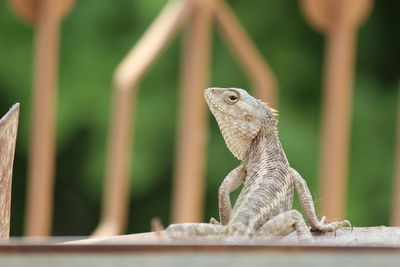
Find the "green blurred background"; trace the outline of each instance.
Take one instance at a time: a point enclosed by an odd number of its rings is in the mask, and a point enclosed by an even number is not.
[[[105,156],[110,113],[112,73],[120,61],[142,34],[164,5],[167,0],[96,0],[80,0],[64,21],[62,30],[57,118],[57,164],[54,203],[53,235],[89,235],[98,223],[105,167]],[[389,223],[392,192],[396,128],[396,113],[400,58],[399,18],[400,2],[377,0],[371,15],[359,32],[354,89],[347,211],[347,217],[357,226],[380,225]],[[290,162],[307,180],[317,206],[320,198],[317,194],[321,106],[321,91],[324,42],[323,36],[311,29],[302,16],[297,1],[270,0],[266,1],[250,0],[246,1],[230,0],[231,6],[275,72],[280,88],[280,137]],[[182,45],[181,33],[152,68],[140,86],[135,124],[134,153],[132,164],[129,233],[148,231],[150,219],[158,215],[165,225],[169,223],[171,188],[178,106],[180,57]],[[0,114],[4,114],[13,103],[21,102],[20,126],[14,164],[11,235],[22,235],[24,214],[31,103],[32,69],[34,29],[14,16],[5,1],[0,1]],[[225,146],[214,119],[210,117],[210,123],[207,165],[207,187],[205,219],[217,215],[217,189],[224,176],[238,164]],[[212,68],[210,86],[248,88],[249,84],[220,37],[214,33]]]

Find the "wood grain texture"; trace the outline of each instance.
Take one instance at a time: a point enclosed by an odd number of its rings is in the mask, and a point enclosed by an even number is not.
[[[378,226],[374,227],[355,227],[352,231],[348,228],[344,229],[339,229],[335,232],[329,232],[323,233],[317,232],[313,232],[313,237],[316,241],[312,246],[330,245],[339,246],[345,246],[358,247],[365,246],[400,247],[400,227],[395,227]],[[117,245],[158,244],[163,243],[172,244],[202,244],[227,245],[228,243],[221,240],[204,242],[198,240],[170,241],[161,237],[160,238],[160,233],[152,232],[147,233],[133,234],[102,238],[83,239],[64,243],[62,244],[75,245]],[[253,245],[257,244],[274,245],[300,245],[296,233],[293,233],[276,242],[258,242],[242,240],[235,242],[235,245]]]
[[[12,172],[13,163],[16,140],[19,114],[19,104],[15,104],[10,110],[0,121],[0,239],[8,239],[10,228],[10,218],[11,196]]]

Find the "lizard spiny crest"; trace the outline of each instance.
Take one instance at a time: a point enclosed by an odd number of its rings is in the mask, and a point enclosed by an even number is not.
[[[240,160],[243,160],[249,150],[252,140],[256,137],[262,126],[266,126],[267,130],[276,131],[277,117],[277,112],[261,101],[256,99],[247,93],[245,90],[236,88],[209,88],[205,90],[205,99],[212,113],[216,119],[227,146],[234,156]]]

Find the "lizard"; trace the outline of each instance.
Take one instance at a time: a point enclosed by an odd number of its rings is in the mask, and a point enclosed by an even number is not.
[[[218,190],[219,212],[220,222],[211,217],[210,223],[187,223],[173,224],[165,229],[165,234],[172,239],[180,239],[200,237],[207,238],[243,238],[264,239],[281,238],[296,230],[299,241],[312,242],[313,240],[310,230],[300,212],[292,208],[294,191],[297,191],[301,206],[312,229],[324,232],[335,231],[340,228],[352,225],[348,220],[336,221],[327,224],[325,216],[319,221],[316,215],[314,203],[306,182],[298,172],[290,166],[279,139],[277,128],[277,112],[265,103],[253,97],[243,89],[233,88],[207,88],[204,93],[206,101],[217,122],[227,147],[236,158],[241,161],[240,165],[231,171],[223,181]],[[242,183],[243,187],[232,209],[230,198],[230,193],[239,188]]]

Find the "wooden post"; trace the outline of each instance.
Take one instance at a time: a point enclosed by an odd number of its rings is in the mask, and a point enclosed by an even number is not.
[[[204,184],[205,155],[207,140],[207,112],[204,97],[204,90],[208,85],[209,79],[209,75],[211,31],[211,13],[207,2],[196,1],[197,7],[193,12],[191,20],[188,26],[184,45],[182,71],[182,89],[180,101],[180,119],[177,140],[177,149],[173,197],[172,220],[175,223],[186,222],[198,222],[203,220]]]
[[[35,23],[36,31],[33,95],[29,167],[27,197],[27,206],[25,222],[25,234],[31,236],[45,236],[50,234],[51,230],[54,174],[55,134],[55,104],[57,83],[58,61],[59,33],[60,23],[63,16],[70,10],[74,3],[74,0],[8,0],[10,4],[18,15],[27,21]]]
[[[350,132],[353,73],[355,36],[353,29],[349,30],[346,25],[339,20],[339,24],[330,31],[327,37],[326,56],[325,54],[326,65],[324,82],[325,94],[324,98],[322,126],[322,152],[321,173],[320,177],[324,177],[320,186],[321,204],[322,212],[330,219],[338,220],[344,218],[346,198],[348,156]]]
[[[315,29],[323,31],[326,35],[325,67],[324,74],[324,89],[325,93],[323,105],[321,159],[320,173],[321,181],[320,185],[321,205],[321,211],[330,220],[338,220],[343,218],[345,213],[347,178],[348,153],[350,132],[352,88],[353,84],[355,49],[357,28],[370,11],[371,7],[371,0],[303,0],[301,2],[305,15],[309,22]]]
[[[13,163],[17,135],[19,112],[19,104],[15,104],[4,117],[0,119],[0,240],[5,240],[9,238],[10,226],[11,191]]]
[[[26,206],[27,208],[25,222],[25,234],[29,236],[45,236],[51,234],[52,211],[53,195],[54,171],[55,159],[54,161],[55,127],[55,105],[57,81],[58,65],[59,27],[59,19],[54,11],[57,4],[55,1],[47,0],[43,0],[40,4],[39,14],[37,22],[34,75],[34,92],[33,97],[29,165],[28,192]]]

